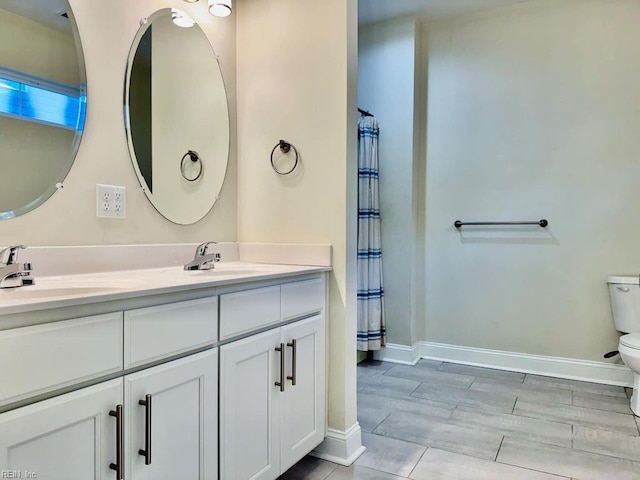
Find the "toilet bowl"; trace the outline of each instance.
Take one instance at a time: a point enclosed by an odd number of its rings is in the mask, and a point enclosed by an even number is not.
[[[623,361],[634,373],[633,393],[630,404],[632,411],[636,416],[640,416],[640,333],[621,335],[618,350]]]
[[[630,404],[632,410],[635,415],[640,416],[640,278],[637,274],[632,276],[609,276],[607,279],[614,323],[617,330],[624,334],[620,337],[618,350],[624,363],[634,373],[633,392]]]

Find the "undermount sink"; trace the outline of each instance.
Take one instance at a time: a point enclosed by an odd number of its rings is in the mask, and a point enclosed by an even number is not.
[[[222,264],[217,264],[213,269],[184,271],[188,274],[203,275],[223,276],[246,275],[265,273],[271,272],[275,268],[271,265],[249,265],[245,266],[236,264],[229,264],[229,266]]]
[[[31,299],[65,297],[83,295],[107,293],[117,291],[117,288],[92,286],[82,287],[45,288],[32,287],[25,287],[4,289],[0,289],[0,301],[22,300]]]

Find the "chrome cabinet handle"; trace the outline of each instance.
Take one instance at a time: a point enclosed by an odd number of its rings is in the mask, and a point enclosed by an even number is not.
[[[116,410],[111,410],[109,413],[110,416],[116,417],[116,463],[110,463],[109,468],[117,472],[116,480],[124,480],[124,416],[123,405],[120,404],[116,406]]]
[[[292,339],[291,343],[287,343],[287,347],[291,347],[292,349],[292,374],[291,376],[287,376],[287,379],[291,381],[291,382],[294,387],[296,384],[296,366],[297,360],[296,362],[297,354],[297,341],[296,339]]]
[[[625,286],[621,287],[622,286],[618,286],[617,289],[621,291],[627,293],[625,292],[629,292],[629,287]]]
[[[152,417],[152,395],[147,394],[144,400],[139,400],[138,404],[145,407],[145,449],[138,449],[138,454],[145,457],[145,465],[151,465],[151,439],[152,431],[151,433]]]
[[[280,382],[276,381],[274,384],[280,388],[280,392],[285,392],[285,374],[286,376],[285,369],[285,344],[281,342],[280,346],[275,348],[275,352],[276,351],[280,353]]]

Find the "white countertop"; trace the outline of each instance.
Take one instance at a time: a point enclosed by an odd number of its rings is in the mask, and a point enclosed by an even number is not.
[[[237,262],[224,262],[216,264],[214,270],[184,271],[182,267],[174,266],[170,267],[57,276],[35,276],[36,285],[9,289],[0,289],[0,316],[26,312],[102,302],[206,288],[309,274],[330,271],[331,267]]]

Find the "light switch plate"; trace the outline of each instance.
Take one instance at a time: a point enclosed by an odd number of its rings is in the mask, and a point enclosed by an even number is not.
[[[126,218],[126,187],[109,185],[97,184],[96,187],[96,216],[102,218]]]

